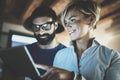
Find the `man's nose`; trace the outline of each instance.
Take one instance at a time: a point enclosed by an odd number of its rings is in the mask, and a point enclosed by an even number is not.
[[[45,33],[45,30],[41,28],[40,27],[39,32],[41,35]]]

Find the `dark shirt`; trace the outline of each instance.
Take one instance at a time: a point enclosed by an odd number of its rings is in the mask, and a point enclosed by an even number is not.
[[[39,64],[43,64],[51,66],[53,66],[53,64],[54,58],[57,52],[62,49],[66,47],[65,46],[61,44],[60,43],[57,47],[50,49],[40,49],[37,44],[38,43],[35,43],[27,45],[27,47],[35,63]],[[41,75],[42,74],[43,75],[45,71],[41,69],[38,69]]]

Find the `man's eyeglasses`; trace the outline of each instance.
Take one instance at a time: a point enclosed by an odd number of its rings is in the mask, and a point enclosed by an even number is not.
[[[34,31],[39,31],[41,27],[41,29],[47,31],[51,29],[51,25],[56,21],[50,21],[52,22],[47,22],[43,24],[39,25],[40,24],[33,24],[33,27]]]

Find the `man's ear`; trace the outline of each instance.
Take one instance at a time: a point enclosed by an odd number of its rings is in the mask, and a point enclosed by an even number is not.
[[[55,22],[55,31],[58,27],[58,22]]]

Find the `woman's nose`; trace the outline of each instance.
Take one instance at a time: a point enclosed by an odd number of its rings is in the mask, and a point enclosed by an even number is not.
[[[68,23],[64,26],[67,28],[71,28],[73,26],[69,23]]]
[[[71,30],[72,28],[71,24],[70,26],[69,24],[66,28],[67,31]]]
[[[69,27],[71,25],[69,23],[65,23],[65,27]]]

